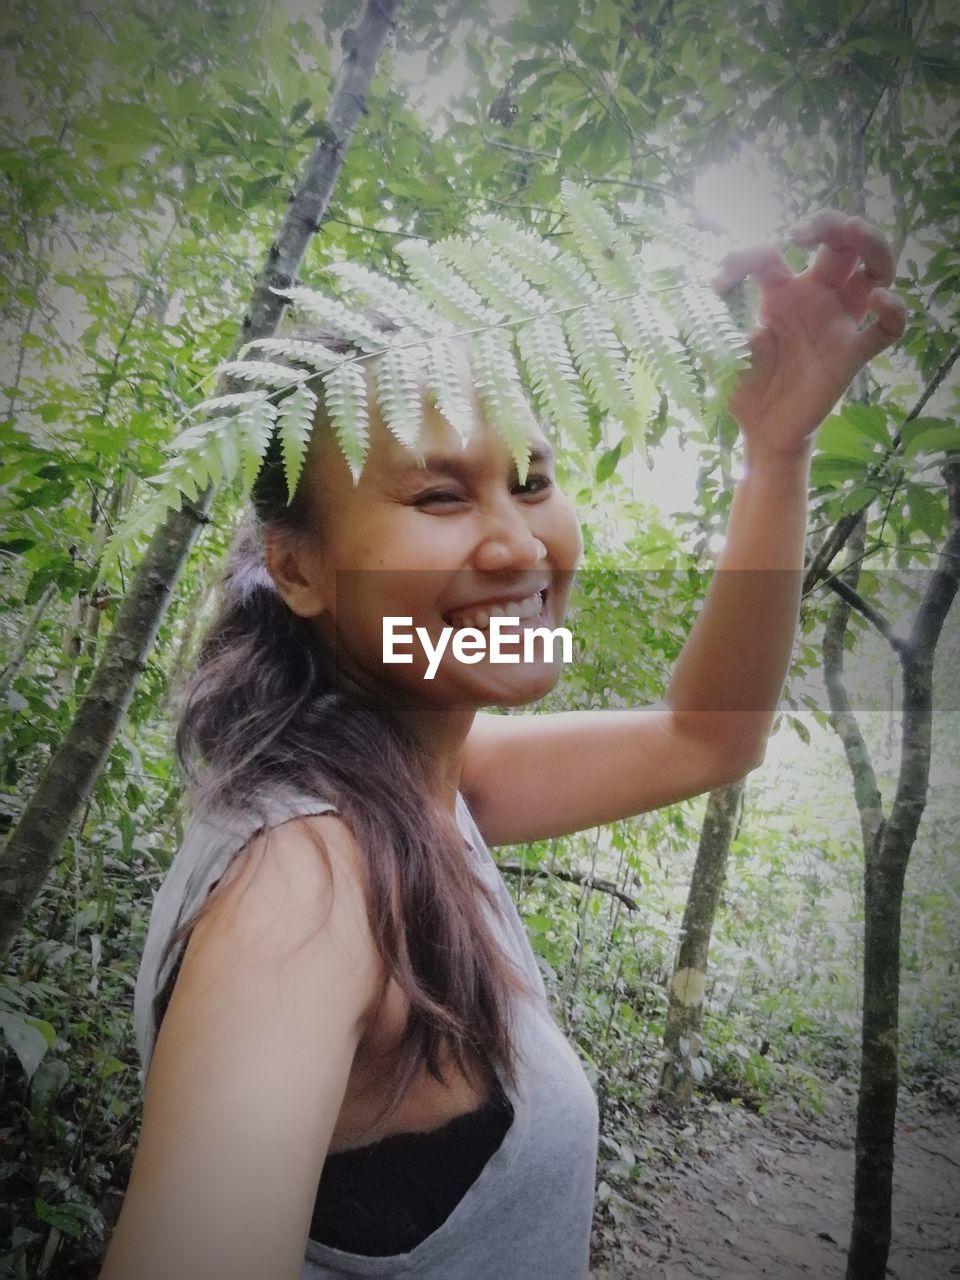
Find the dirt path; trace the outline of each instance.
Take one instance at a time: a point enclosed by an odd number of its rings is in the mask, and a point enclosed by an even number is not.
[[[647,1280],[748,1280],[767,1276],[782,1280],[843,1280],[850,1225],[854,1160],[852,1102],[846,1098],[827,1117],[812,1119],[773,1109],[765,1118],[717,1103],[700,1109],[681,1133],[656,1114],[646,1119],[636,1153],[640,1177],[624,1177],[624,1160],[611,1150],[611,1192],[598,1216],[594,1239],[594,1280],[639,1276]],[[924,1111],[906,1101],[897,1127],[894,1208],[894,1235],[887,1275],[895,1280],[944,1280],[960,1276],[960,1115],[954,1110]]]

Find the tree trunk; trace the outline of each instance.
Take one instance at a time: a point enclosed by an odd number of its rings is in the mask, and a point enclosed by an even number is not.
[[[208,489],[200,498],[171,513],[152,539],[133,579],[74,721],[50,762],[0,858],[0,955],[6,950],[59,853],[62,843],[93,787],[107,757],[161,623],[172,592],[210,504],[213,490]],[[325,117],[330,134],[318,140],[259,275],[236,347],[275,332],[285,303],[274,291],[292,285],[311,237],[319,229],[357,121],[364,110],[370,81],[399,0],[367,0]]]
[[[898,1077],[900,957],[900,936],[903,875],[885,876],[880,866],[867,864],[865,875],[864,996],[862,1027],[861,1071],[857,1113],[854,1209],[847,1273],[848,1280],[869,1280],[884,1277],[892,1233],[892,1185]],[[871,861],[880,862],[876,854]]]
[[[881,800],[869,753],[847,695],[843,675],[843,640],[856,590],[864,530],[862,518],[849,546],[852,564],[841,576],[842,585],[854,595],[839,598],[831,611],[824,636],[824,668],[833,724],[841,739],[853,779],[865,854],[864,1000],[861,1067],[856,1126],[854,1204],[846,1280],[884,1280],[892,1233],[892,1190],[898,1079],[900,958],[902,898],[906,870],[926,802],[932,738],[933,660],[942,629],[960,584],[960,464],[944,467],[950,522],[948,538],[915,616],[908,639],[894,644],[901,665],[903,700],[900,762],[896,794],[888,818],[883,817]]]
[[[711,934],[725,878],[729,852],[745,781],[741,780],[710,793],[701,832],[696,859],[683,917],[681,944],[668,995],[668,1009],[664,1037],[664,1058],[658,1093],[660,1101],[672,1107],[683,1107],[690,1101],[694,1085],[704,1074],[699,1062],[701,1046],[701,1019]]]

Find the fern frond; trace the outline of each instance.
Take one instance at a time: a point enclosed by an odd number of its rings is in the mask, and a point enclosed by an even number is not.
[[[147,479],[146,483],[154,489],[154,499],[163,496],[166,500],[166,506],[179,505],[179,497],[175,504],[171,494],[182,494],[189,499],[195,499],[207,480],[208,474],[207,464],[200,450],[188,455],[168,460],[157,474]]]
[[[687,353],[678,336],[671,320],[655,297],[645,295],[615,305],[615,314],[618,325],[631,349],[642,356],[647,366],[667,395],[678,406],[693,414],[699,413],[701,406],[699,393],[687,362]]]
[[[205,448],[211,438],[229,429],[236,419],[236,415],[229,414],[207,419],[188,427],[181,432],[165,447],[170,460],[165,466],[164,470],[169,467],[178,456],[187,456],[192,451]],[[258,400],[266,402],[267,396],[260,391],[257,395]]]
[[[481,219],[478,224],[482,233],[507,261],[550,300],[552,307],[562,308],[580,305],[600,300],[600,295],[584,265],[572,254],[496,215],[490,215]]]
[[[686,281],[664,296],[665,307],[672,313],[682,336],[687,345],[716,370],[719,375],[743,366],[748,349],[746,338],[737,330],[724,303],[709,288]]]
[[[504,316],[513,319],[533,316],[544,309],[543,299],[528,283],[520,272],[516,271],[501,255],[490,253],[489,246],[478,240],[469,241],[462,238],[449,238],[438,243],[437,249],[443,256],[489,304]]]
[[[581,390],[562,326],[554,316],[541,316],[531,324],[518,327],[516,334],[517,346],[535,396],[543,409],[577,448],[585,452],[590,448],[587,424],[587,405]]]
[[[536,425],[524,392],[525,385],[564,438],[586,454],[592,445],[587,416],[598,411],[627,430],[642,449],[646,426],[661,389],[677,407],[699,414],[702,385],[722,393],[743,362],[746,344],[724,306],[694,275],[714,257],[694,230],[645,208],[629,210],[634,219],[625,227],[587,191],[565,180],[561,192],[571,247],[563,247],[499,216],[484,217],[474,231],[433,244],[410,239],[397,246],[407,266],[407,282],[399,284],[352,262],[328,266],[346,301],[298,285],[275,291],[325,330],[324,340],[282,335],[252,340],[218,372],[246,382],[250,388],[213,396],[196,407],[175,439],[127,545],[161,518],[162,511],[242,472],[247,483],[253,482],[276,429],[291,500],[301,476],[322,385],[326,409],[355,484],[359,480],[369,447],[368,365],[386,426],[405,447],[417,450],[422,432],[423,388],[465,444],[475,429],[475,395],[509,446],[522,479],[528,474],[529,435]],[[673,250],[678,264],[651,266],[650,239]],[[348,355],[330,348],[347,344]]]
[[[629,383],[634,406],[634,414],[631,422],[625,424],[629,433],[641,456],[646,458],[647,450],[647,426],[659,399],[659,392],[657,380],[643,355],[637,351],[631,358],[629,364]]]
[[[411,449],[416,449],[422,429],[423,405],[418,375],[418,364],[414,351],[407,347],[402,334],[397,336],[397,345],[390,348],[374,362],[373,371],[379,406],[387,426],[400,443]]]
[[[629,236],[615,223],[613,219],[588,192],[569,180],[564,180],[561,185],[561,202],[566,215],[577,254],[584,260],[600,286],[616,296],[635,293],[641,286],[636,248]]]
[[[333,352],[322,343],[301,339],[280,337],[257,339],[245,345],[239,353],[242,359],[254,346],[265,353],[308,365],[317,372],[323,372],[339,363],[344,357]]]
[[[293,501],[299,481],[312,432],[318,404],[318,396],[307,386],[301,383],[291,394],[283,399],[278,408],[277,427],[283,459],[288,495],[288,505]]]
[[[564,316],[563,324],[577,368],[601,408],[625,425],[634,411],[626,378],[625,357],[614,328],[609,318],[610,303],[583,308]]]
[[[465,371],[454,342],[438,339],[429,345],[427,365],[427,390],[434,398],[438,410],[460,436],[462,446],[466,444],[476,426],[471,391],[464,383]]]
[[[201,455],[206,468],[206,477],[202,480],[198,480],[198,492],[206,479],[218,487],[225,483],[231,483],[240,469],[243,458],[244,446],[242,421],[239,414],[231,423],[229,428],[218,433],[209,439]],[[193,478],[198,479],[196,472]]]
[[[355,363],[344,361],[324,378],[325,404],[342,452],[352,475],[354,484],[358,483],[367,454],[369,438],[369,418],[366,380],[362,368]]]
[[[510,448],[518,473],[519,483],[525,484],[529,468],[529,436],[537,426],[523,392],[512,353],[509,335],[499,329],[489,329],[470,340],[471,360],[477,392],[491,421]]]
[[[363,316],[338,300],[315,290],[300,286],[291,286],[281,290],[274,290],[278,295],[288,298],[296,310],[314,322],[369,354],[380,350],[386,345],[385,335]]]
[[[238,415],[236,442],[245,486],[248,490],[255,480],[269,445],[278,413],[277,406],[269,401],[249,406]]]
[[[649,206],[638,202],[631,204],[622,204],[619,209],[629,221],[632,233],[653,244],[671,249],[688,270],[692,267],[699,272],[711,271],[715,268],[716,246],[685,217],[669,216]]]
[[[196,414],[207,413],[245,406],[264,398],[264,391],[249,391],[216,396],[203,401],[193,407],[192,413]]]
[[[404,259],[412,276],[423,294],[443,317],[457,325],[467,328],[498,323],[503,320],[504,316],[486,305],[482,296],[468,284],[421,241],[405,240],[397,248]]]
[[[150,537],[163,521],[170,506],[175,505],[157,493],[152,493],[149,498],[132,506],[105,544],[99,562],[97,575],[93,590],[100,586],[119,564],[122,557],[133,550],[140,538]],[[177,510],[181,504],[178,492],[176,500]]]
[[[341,279],[359,299],[399,326],[415,328],[426,334],[437,331],[439,318],[417,294],[354,262],[347,261],[328,264],[325,271]]]
[[[276,389],[284,389],[308,377],[307,371],[276,363],[260,361],[231,360],[218,365],[217,373],[251,382],[259,382]]]

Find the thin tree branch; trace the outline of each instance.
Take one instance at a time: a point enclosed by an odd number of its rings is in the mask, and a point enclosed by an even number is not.
[[[852,605],[844,596],[838,595],[825,626],[823,645],[824,676],[831,713],[831,722],[840,739],[851,771],[865,849],[873,848],[883,828],[882,799],[869,752],[847,692],[843,669],[844,639]],[[866,521],[861,517],[851,536],[850,553],[854,556],[862,549]],[[843,571],[844,585],[855,592],[859,571],[857,564],[850,564]]]
[[[839,576],[834,574],[824,580],[823,584],[844,600],[854,609],[867,619],[899,655],[906,646],[906,641],[895,633],[888,619]]]
[[[4,697],[9,686],[15,677],[30,648],[48,605],[56,592],[56,583],[49,583],[44,589],[22,634],[13,654],[0,672],[0,700]]]
[[[532,869],[517,863],[497,863],[498,868],[501,873],[520,877],[525,876],[547,879],[557,879],[589,889],[595,889],[616,898],[631,910],[636,910],[638,905],[636,901],[610,881],[593,877],[589,873],[541,867]]]
[[[485,133],[481,134],[482,141],[490,145],[511,153],[531,157],[548,159],[554,161],[559,160],[559,152],[550,152],[521,146],[492,137]]]
[[[922,663],[931,661],[944,623],[960,585],[960,463],[952,463],[943,468],[943,474],[947,489],[950,530],[912,626],[909,641],[910,654]]]
[[[960,340],[948,353],[893,437],[891,451],[899,447],[902,441],[902,428],[920,416],[927,403],[937,391],[960,357]]]
[[[362,223],[339,217],[328,216],[323,219],[324,224],[329,223],[334,223],[376,235],[396,237],[404,239],[416,239],[425,241],[432,244],[436,242],[433,237],[405,230],[392,230],[367,226]]]
[[[807,595],[826,573],[833,560],[846,544],[860,517],[869,505],[870,498],[858,511],[845,514],[837,521],[806,569],[803,586],[803,594]],[[909,423],[917,419],[930,399],[937,391],[960,357],[960,340],[949,352],[923,390],[894,436],[891,445],[884,456],[868,474],[868,479],[877,477],[901,444],[903,429]]]

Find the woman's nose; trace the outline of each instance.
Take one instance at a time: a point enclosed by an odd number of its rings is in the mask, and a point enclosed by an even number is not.
[[[547,557],[547,548],[532,530],[527,516],[514,505],[510,505],[491,514],[474,554],[475,569],[482,572],[502,571],[512,569],[526,569],[534,567]]]

